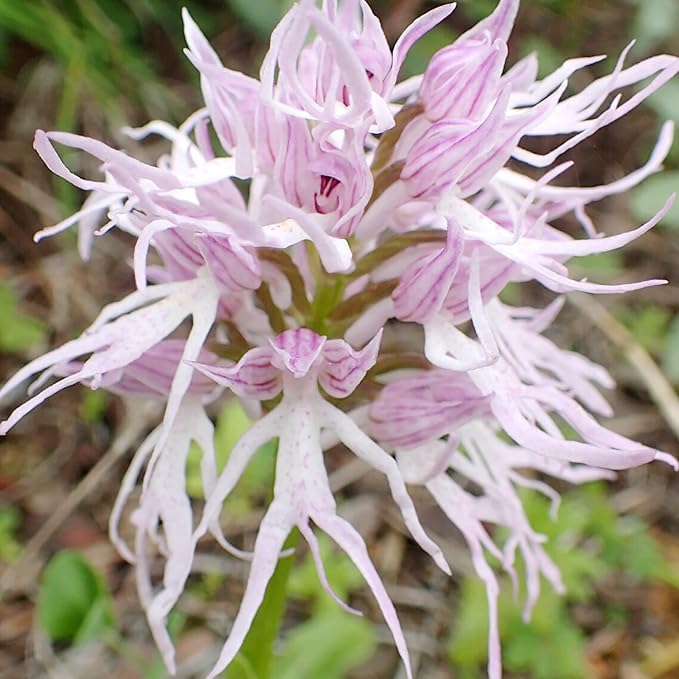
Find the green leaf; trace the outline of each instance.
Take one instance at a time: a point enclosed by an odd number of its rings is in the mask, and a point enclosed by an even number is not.
[[[515,600],[508,578],[502,577],[499,603],[499,621],[506,669],[529,674],[532,679],[578,679],[588,676],[585,668],[583,634],[571,619],[568,606],[570,602],[591,600],[595,583],[603,577],[617,574],[643,581],[663,581],[679,587],[679,578],[673,565],[666,561],[643,520],[633,516],[618,516],[611,506],[604,483],[591,483],[564,493],[556,521],[549,517],[549,501],[533,491],[521,494],[527,517],[534,530],[548,538],[543,547],[559,569],[566,588],[566,595],[560,596],[545,582],[529,624],[522,623],[522,603],[525,599],[523,565],[519,558],[516,568],[521,590]],[[448,650],[450,659],[462,677],[477,677],[476,671],[486,663],[488,625],[485,587],[479,579],[471,578],[464,582],[453,632]],[[500,540],[507,532],[498,529],[497,535]]]
[[[331,540],[322,533],[318,538],[321,555],[325,568],[327,578],[333,590],[341,599],[346,600],[350,592],[362,588],[364,584],[364,580],[357,568],[346,554],[333,549]],[[288,589],[291,595],[304,599],[316,600],[317,610],[337,610],[337,604],[327,593],[321,585],[314,562],[309,553],[302,565],[294,570],[291,576]]]
[[[73,643],[80,645],[92,640],[99,638],[103,632],[111,628],[113,621],[112,608],[110,600],[104,593],[104,596],[97,596],[91,603],[91,604],[84,614],[76,633],[73,638]]]
[[[635,19],[633,35],[635,35],[637,40],[635,47],[647,53],[654,49],[660,43],[673,36],[679,23],[679,4],[674,0],[644,0],[638,4],[639,8]]]
[[[646,531],[646,526],[639,522],[638,527],[625,536],[625,548],[621,558],[620,566],[628,574],[640,581],[648,581],[662,578],[664,574],[664,564],[663,557],[657,544],[650,534]]]
[[[590,279],[603,282],[607,282],[616,278],[624,268],[624,262],[622,254],[618,251],[611,251],[598,254],[590,255],[573,260],[572,267],[575,275],[579,277],[586,277]]]
[[[268,583],[263,600],[256,613],[237,657],[238,661],[234,664],[230,665],[224,674],[225,679],[270,679],[278,679],[278,673],[272,675],[273,650],[285,609],[287,598],[287,588],[293,565],[293,558],[288,556],[279,559],[274,572]],[[299,531],[295,528],[288,536],[284,544],[284,550],[294,547],[299,539]]]
[[[679,123],[679,109],[676,104],[679,94],[679,83],[674,80],[670,80],[661,88],[650,96],[647,102],[655,111],[661,119],[668,119]]]
[[[498,3],[494,0],[462,0],[459,4],[460,9],[474,24],[492,13]],[[443,4],[448,0],[441,0],[436,4]]]
[[[532,679],[583,679],[590,676],[586,669],[584,658],[585,650],[585,638],[581,630],[561,610],[559,615],[553,619],[548,633],[543,633],[533,624],[524,625],[518,624],[513,626],[511,636],[505,644],[504,665],[508,670],[529,673]]]
[[[652,218],[662,206],[671,194],[679,190],[679,171],[671,171],[651,176],[642,184],[634,189],[631,194],[631,209],[638,221],[644,222]],[[660,224],[672,229],[679,229],[679,201],[675,201],[672,207]]]
[[[594,593],[593,585],[596,580],[604,576],[609,569],[606,563],[602,561],[601,556],[586,549],[560,549],[556,546],[545,550],[548,554],[557,564],[560,570],[563,582],[566,589],[565,600],[583,603],[591,600]]]
[[[61,550],[49,561],[43,573],[38,593],[37,611],[40,624],[48,636],[54,641],[69,641],[77,643],[84,643],[99,636],[113,624],[113,613],[109,595],[101,577],[78,552],[71,550]]]
[[[79,410],[80,416],[86,423],[91,424],[101,421],[106,411],[109,401],[109,393],[102,389],[86,390],[82,396]]]
[[[584,635],[570,618],[565,599],[559,595],[548,585],[544,584],[537,602],[527,623],[523,621],[522,599],[516,601],[507,585],[503,588],[500,599],[500,614],[503,643],[504,666],[518,672],[526,672],[534,679],[583,679],[589,675],[585,670],[584,654],[585,650]]]
[[[335,607],[334,612],[314,615],[311,619],[295,627],[288,635],[281,656],[275,659],[273,675],[278,679],[344,679],[349,671],[363,663],[370,658],[376,647],[376,638],[373,626],[370,622],[346,613]]]
[[[665,374],[672,382],[679,383],[679,314],[676,314],[670,323],[666,333],[662,355],[662,367]]]
[[[270,441],[258,450],[244,472],[236,488],[226,501],[225,506],[231,514],[242,515],[251,509],[253,497],[264,495],[270,492],[274,478],[275,456],[277,445],[276,441]],[[239,439],[252,425],[239,400],[233,399],[227,403],[218,416],[215,431],[215,453],[218,473],[222,471],[233,448]],[[204,497],[200,472],[201,449],[194,443],[190,451],[187,463],[187,492],[194,497]]]
[[[665,338],[670,321],[671,315],[667,308],[657,305],[648,304],[641,307],[633,308],[626,306],[619,309],[616,314],[622,322],[630,331],[635,338],[644,348],[653,353],[659,353],[663,351]]]
[[[46,336],[46,328],[42,322],[23,313],[18,308],[19,300],[18,296],[8,283],[0,282],[0,350],[13,353],[26,354],[34,347],[44,341]]]
[[[242,21],[256,32],[261,37],[267,39],[287,8],[291,3],[284,0],[227,0],[230,8]]]
[[[538,35],[533,35],[525,37],[521,42],[521,52],[524,57],[531,53],[535,53],[538,59],[539,77],[544,77],[558,68],[564,61],[564,55],[557,49],[553,45],[549,40],[543,38]]]
[[[584,637],[577,627],[569,618],[565,600],[554,592],[549,586],[544,586],[529,622],[525,623],[522,618],[522,597],[514,598],[508,578],[502,578],[499,602],[499,619],[503,649],[504,663],[507,668],[519,672],[527,671],[535,679],[581,679],[587,676],[584,670]],[[448,649],[450,660],[463,674],[486,663],[488,627],[486,593],[484,583],[476,578],[470,578],[464,582],[452,637]]]
[[[488,621],[487,602],[485,584],[479,579],[475,577],[466,579],[463,583],[458,608],[456,614],[451,638],[448,648],[448,655],[452,663],[460,669],[472,668],[485,663],[487,657]]]
[[[18,509],[11,505],[0,508],[0,561],[8,562],[16,558],[21,550],[21,546],[16,537],[16,532],[19,522],[20,514]]]

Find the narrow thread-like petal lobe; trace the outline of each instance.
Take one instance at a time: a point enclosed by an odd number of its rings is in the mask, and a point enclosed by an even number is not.
[[[391,47],[368,0],[296,0],[274,30],[257,79],[226,68],[187,10],[182,10],[187,58],[199,74],[204,104],[177,127],[158,119],[122,133],[137,143],[153,135],[165,150],[149,162],[79,134],[37,131],[33,146],[51,172],[89,194],[76,214],[37,233],[36,240],[77,226],[80,255],[87,260],[98,237],[118,228],[131,243],[130,295],[105,307],[82,335],[28,363],[0,389],[1,400],[33,380],[26,399],[0,425],[1,436],[42,401],[76,382],[149,402],[160,421],[133,455],[110,516],[111,541],[134,567],[138,593],[168,672],[178,670],[166,619],[181,597],[203,536],[251,565],[242,603],[209,678],[215,678],[235,659],[259,610],[288,536],[296,528],[307,543],[322,585],[340,608],[358,614],[330,587],[316,533],[323,530],[358,568],[376,599],[409,679],[414,675],[398,614],[357,530],[337,514],[324,452],[340,444],[383,475],[410,535],[446,574],[451,572],[441,550],[424,530],[406,484],[419,486],[466,538],[474,569],[486,587],[489,617],[488,677],[502,677],[496,562],[524,596],[524,618],[530,615],[544,579],[562,593],[562,578],[522,507],[523,492],[543,495],[554,518],[561,498],[545,476],[573,484],[614,477],[613,471],[657,460],[679,468],[674,457],[609,430],[597,418],[613,414],[600,389],[614,386],[609,372],[574,351],[561,350],[547,332],[565,298],[559,297],[542,309],[512,306],[499,299],[506,286],[534,281],[553,292],[620,293],[664,283],[658,279],[605,285],[570,275],[571,257],[611,252],[641,237],[668,214],[673,197],[641,227],[602,235],[587,212],[589,204],[626,191],[660,170],[672,144],[673,124],[665,123],[647,162],[625,176],[598,186],[569,185],[570,178],[589,176],[575,161],[558,162],[562,155],[632,110],[679,72],[679,58],[663,54],[627,66],[632,43],[622,50],[608,76],[588,78],[586,71],[604,57],[571,58],[541,80],[535,54],[506,65],[519,0],[496,0],[494,12],[433,55],[424,73],[396,82],[412,44],[453,12],[454,3],[433,8],[410,25]],[[255,455],[270,455],[276,447],[273,493],[251,553],[231,545],[222,511]],[[220,397],[238,399],[251,424],[234,444],[219,472],[212,410]],[[197,513],[186,480],[195,447],[199,447],[203,504]],[[120,523],[139,485],[133,545],[124,541]],[[582,239],[560,229],[563,216],[583,226]],[[63,146],[86,157],[77,165],[59,154]],[[524,176],[520,164],[547,169]],[[71,168],[92,166],[99,165],[92,176]]]
[[[41,371],[54,368],[85,354],[92,354],[78,370],[44,389],[13,411],[9,418],[0,425],[0,433],[5,433],[30,411],[52,395],[78,382],[90,382],[95,389],[106,374],[127,367],[170,334],[189,315],[193,316],[195,324],[205,320],[209,327],[213,324],[216,301],[214,287],[209,279],[202,278],[183,284],[178,284],[169,295],[157,302],[97,327],[77,340],[73,340],[33,361],[18,372],[0,391],[0,395],[6,394],[20,384],[27,378]],[[202,345],[202,340],[196,348],[197,356]],[[187,386],[190,381],[189,371]]]

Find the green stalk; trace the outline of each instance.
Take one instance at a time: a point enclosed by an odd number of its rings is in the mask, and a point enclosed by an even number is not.
[[[75,132],[77,115],[78,101],[81,94],[81,87],[85,77],[85,65],[86,61],[85,52],[79,43],[75,43],[72,54],[66,65],[63,75],[63,85],[57,111],[56,122],[56,129]],[[54,175],[53,180],[54,189],[64,216],[72,214],[78,208],[78,189],[70,183]],[[72,148],[62,152],[62,159],[68,164],[67,160],[77,154]]]
[[[335,307],[341,298],[345,284],[344,276],[339,275],[326,276],[324,281],[320,283],[314,297],[310,316],[307,320],[307,327],[319,334],[323,335],[328,333],[328,327],[326,321],[328,315]]]
[[[280,559],[266,590],[264,598],[238,655],[224,674],[224,679],[270,679],[275,645],[285,609],[288,582],[293,565],[293,555]],[[288,537],[284,545],[284,550],[294,547],[298,543],[299,533],[295,527]]]

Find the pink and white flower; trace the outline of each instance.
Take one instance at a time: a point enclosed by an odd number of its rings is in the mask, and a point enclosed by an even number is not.
[[[393,605],[357,530],[337,514],[323,451],[340,442],[384,475],[412,538],[447,573],[449,565],[421,525],[405,484],[423,486],[467,539],[476,571],[487,586],[490,623],[488,677],[502,676],[497,610],[498,582],[485,557],[490,553],[515,579],[514,558],[520,552],[526,567],[526,616],[536,601],[541,574],[560,592],[561,577],[525,516],[516,488],[523,487],[548,495],[556,509],[559,495],[530,471],[578,484],[656,459],[677,466],[672,457],[606,429],[596,418],[612,415],[598,388],[613,386],[607,371],[577,353],[562,350],[543,335],[562,303],[560,297],[545,309],[512,308],[497,299],[506,284],[537,281],[550,292],[622,293],[665,282],[652,280],[605,285],[574,278],[567,267],[570,258],[622,248],[654,227],[670,207],[671,198],[646,225],[612,236],[599,234],[584,210],[589,203],[626,191],[660,169],[672,143],[673,125],[666,123],[646,164],[621,179],[598,187],[555,185],[570,163],[551,166],[569,149],[627,113],[679,72],[679,59],[665,54],[625,67],[630,47],[624,50],[610,74],[567,96],[568,78],[602,57],[573,58],[539,81],[534,55],[507,68],[508,43],[519,0],[500,0],[493,14],[433,56],[424,74],[398,83],[399,70],[412,43],[454,11],[452,4],[435,8],[409,26],[391,50],[378,20],[365,0],[298,0],[274,31],[258,79],[227,69],[186,10],[183,14],[188,58],[199,72],[205,105],[177,128],[159,120],[125,133],[135,140],[154,134],[166,140],[170,150],[151,165],[82,135],[37,131],[34,147],[51,171],[90,194],[76,215],[38,233],[36,240],[78,225],[80,254],[86,259],[99,237],[116,227],[135,239],[130,279],[136,290],[105,308],[84,334],[22,367],[0,390],[3,399],[36,376],[27,401],[17,406],[0,426],[3,435],[50,396],[76,383],[165,404],[164,418],[134,455],[111,515],[111,537],[123,556],[135,565],[139,592],[155,639],[170,673],[177,668],[165,620],[184,590],[200,540],[209,533],[227,551],[252,563],[239,612],[210,676],[215,677],[230,663],[245,639],[291,530],[298,529],[307,542],[324,586],[330,591],[312,524],[329,535],[359,568],[379,604],[409,678],[412,674],[405,637]],[[259,446],[278,440],[274,495],[259,529],[252,555],[226,542],[219,513]],[[223,396],[242,399],[255,421],[234,446],[224,470],[217,475],[213,425],[205,407]],[[205,505],[196,507],[186,494],[186,461],[192,443],[200,446]],[[57,144],[79,150],[101,162],[98,179],[82,178],[67,168],[57,152]],[[385,324],[418,326],[422,340],[411,346],[379,346]],[[136,535],[132,548],[121,539],[121,514],[139,481],[143,489],[132,519]],[[554,220],[570,213],[582,224],[586,238],[575,238],[559,230]],[[543,155],[522,147],[523,138],[561,136]],[[154,586],[151,564],[158,551],[164,560],[162,583]],[[517,163],[547,170],[537,178],[519,172]],[[489,524],[504,527],[508,539],[501,543]],[[559,422],[568,422],[574,436],[563,435]],[[625,99],[629,86],[642,85]]]

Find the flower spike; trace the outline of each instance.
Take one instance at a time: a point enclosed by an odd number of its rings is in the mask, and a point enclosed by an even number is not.
[[[361,614],[330,588],[316,532],[327,534],[358,568],[376,601],[409,679],[413,678],[405,632],[363,537],[338,511],[327,468],[341,459],[329,448],[342,445],[383,476],[411,539],[447,574],[449,563],[420,520],[408,486],[419,486],[462,533],[488,596],[488,679],[501,679],[499,580],[489,556],[524,594],[524,617],[531,615],[543,578],[558,593],[565,589],[560,574],[521,504],[524,492],[545,496],[554,517],[560,500],[548,477],[575,484],[614,477],[614,471],[658,460],[677,468],[674,457],[608,429],[602,420],[614,413],[601,391],[615,386],[607,370],[574,351],[561,349],[547,335],[569,291],[613,295],[665,283],[657,279],[607,284],[573,277],[570,259],[623,248],[659,224],[672,206],[672,195],[649,221],[636,228],[601,234],[587,212],[590,204],[627,191],[661,169],[673,142],[673,124],[665,123],[645,164],[609,184],[569,187],[567,170],[578,163],[559,161],[563,154],[633,110],[679,72],[679,58],[662,54],[631,64],[632,44],[624,48],[608,76],[585,76],[604,56],[572,58],[541,79],[535,54],[511,64],[510,38],[520,0],[498,0],[492,13],[432,57],[423,74],[399,81],[404,59],[415,42],[451,14],[455,4],[438,5],[414,21],[391,46],[367,0],[296,0],[274,30],[257,78],[226,68],[187,10],[182,10],[187,58],[200,77],[203,105],[177,127],[158,119],[122,133],[131,140],[157,136],[167,150],[151,163],[83,135],[37,130],[33,146],[50,171],[88,194],[76,214],[35,234],[35,241],[76,227],[83,260],[115,228],[131,242],[128,296],[105,306],[83,334],[31,361],[0,387],[3,406],[31,381],[25,402],[14,405],[0,427],[3,436],[50,396],[78,383],[164,408],[125,472],[110,518],[111,541],[134,569],[139,596],[168,672],[180,671],[166,621],[182,595],[205,537],[251,566],[239,609],[208,678],[218,677],[243,646],[280,559],[292,558],[285,539],[297,528],[307,544],[322,585],[342,610]],[[230,544],[223,507],[262,445],[276,441],[274,493],[264,510],[252,553]],[[219,467],[212,419],[222,399],[237,400],[251,422]],[[512,307],[501,294],[508,285],[538,282],[552,298],[543,308]],[[86,155],[100,166],[92,175],[79,176],[60,157],[62,146]],[[195,454],[200,454],[201,500],[187,494],[187,474]],[[583,227],[582,238],[561,230],[562,218],[572,217]],[[121,525],[128,503],[134,538],[129,545]]]

